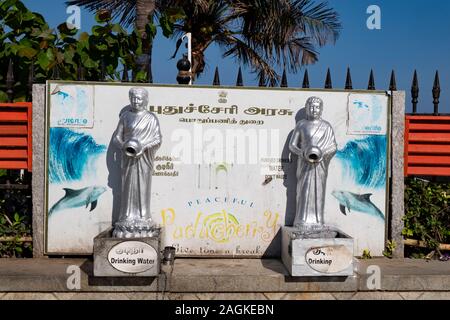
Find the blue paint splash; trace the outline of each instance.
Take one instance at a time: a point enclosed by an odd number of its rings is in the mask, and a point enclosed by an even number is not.
[[[67,93],[60,91],[56,94],[59,96],[60,96],[63,101],[67,98],[69,98],[70,95]]]
[[[52,183],[57,183],[80,180],[89,171],[95,170],[92,164],[100,154],[106,151],[107,147],[104,145],[98,145],[90,135],[75,132],[66,128],[50,128],[50,141],[49,164],[49,181]]]
[[[363,102],[359,101],[354,101],[353,104],[357,107],[355,108],[364,109],[369,109],[369,106]]]
[[[347,143],[343,149],[338,151],[336,155],[336,158],[341,161],[343,168],[343,175],[354,180],[354,182],[360,186],[368,188],[384,188],[386,181],[386,136],[374,135],[363,139],[351,141]]]

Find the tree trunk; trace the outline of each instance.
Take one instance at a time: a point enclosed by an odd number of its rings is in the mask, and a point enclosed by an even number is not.
[[[153,16],[155,9],[155,0],[136,0],[136,28],[142,36],[142,47],[143,51],[141,55],[137,59],[137,68],[136,72],[143,71],[147,72],[147,79],[149,82],[153,82],[152,72],[151,67],[152,53],[152,49],[153,39],[146,33],[145,28],[148,23],[153,21]]]

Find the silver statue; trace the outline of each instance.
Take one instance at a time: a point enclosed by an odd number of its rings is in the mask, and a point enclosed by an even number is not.
[[[149,98],[147,90],[140,88],[132,88],[129,92],[130,106],[122,112],[117,128],[114,134],[114,141],[122,151],[121,172],[122,184],[121,201],[119,218],[114,227],[113,237],[123,238],[146,237],[156,235],[156,228],[151,216],[150,206],[152,174],[153,170],[155,152],[159,147],[162,139],[158,120],[153,114],[146,110]]]
[[[321,118],[323,107],[323,101],[317,97],[310,97],[305,104],[307,119],[299,121],[296,126],[289,144],[289,148],[293,154],[298,155],[297,180],[297,206],[296,215],[294,221],[294,227],[305,233],[323,232],[325,230],[324,211],[326,184],[329,163],[337,151],[337,146],[333,129],[329,123]]]

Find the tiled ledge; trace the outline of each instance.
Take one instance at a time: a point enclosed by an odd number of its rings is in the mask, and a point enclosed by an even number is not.
[[[423,292],[450,292],[450,262],[429,261],[404,259],[393,260],[383,259],[360,260],[357,264],[355,276],[344,278],[294,278],[290,277],[280,260],[272,259],[263,260],[253,259],[176,259],[174,266],[164,266],[162,275],[157,278],[92,278],[92,262],[87,259],[63,259],[47,258],[45,259],[0,259],[0,293],[13,292],[51,292],[55,293],[84,292],[110,293],[115,292],[129,293],[134,292],[177,295],[212,293],[256,293],[276,295],[281,297],[287,294],[308,293],[346,293],[349,297],[361,292],[369,292],[374,290],[373,286],[376,282],[371,270],[379,270],[381,277],[379,292],[417,292],[418,297]],[[70,274],[67,273],[68,267],[73,265],[80,267],[80,290],[70,290],[67,284]]]

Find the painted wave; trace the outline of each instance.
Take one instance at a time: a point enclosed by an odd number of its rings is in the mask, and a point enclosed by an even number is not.
[[[82,133],[78,133],[66,128],[50,128],[50,141],[49,164],[49,181],[52,183],[57,183],[80,180],[87,171],[95,170],[92,165],[99,155],[107,150],[106,145],[98,145],[90,135]]]
[[[350,177],[357,185],[368,188],[384,188],[386,181],[386,145],[387,141],[385,136],[373,135],[364,139],[356,140],[348,142],[343,149],[338,151],[335,157],[340,160],[342,164],[344,177]]]

